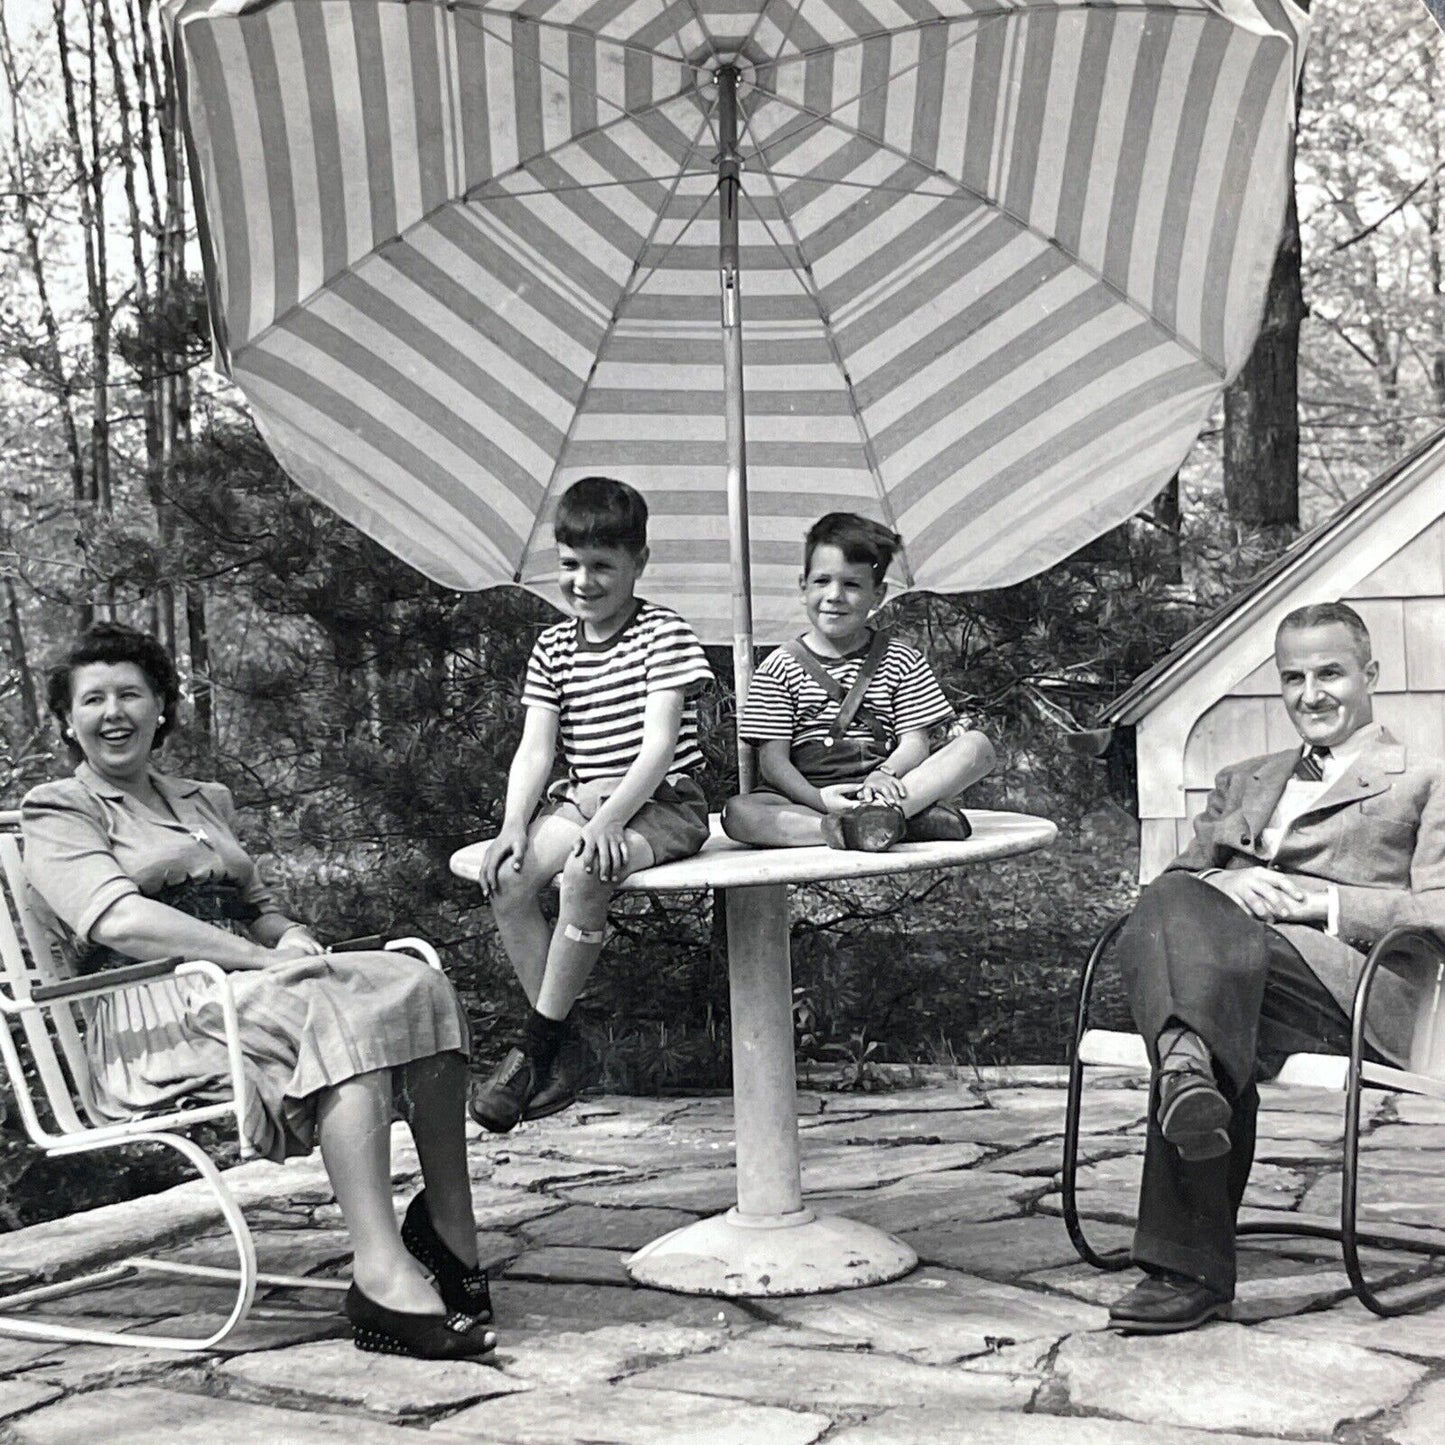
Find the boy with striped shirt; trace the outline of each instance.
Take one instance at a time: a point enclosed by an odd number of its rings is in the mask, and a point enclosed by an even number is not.
[[[473,1087],[468,1105],[474,1119],[492,1132],[508,1132],[520,1120],[553,1114],[573,1103],[590,1069],[587,1049],[569,1021],[570,1011],[601,951],[609,902],[617,886],[631,873],[696,853],[708,836],[707,803],[694,775],[704,763],[697,737],[697,694],[713,679],[699,641],[682,616],[634,596],[647,557],[647,505],[633,487],[605,477],[587,477],[572,485],[559,501],[554,521],[562,599],[572,618],[540,633],[524,680],[524,732],[511,766],[502,829],[487,851],[480,879],[507,953],[531,1005],[519,1041],[489,1078]],[[558,924],[551,930],[540,908],[539,895],[561,873]],[[559,739],[568,768],[567,778],[547,789]]]
[[[800,586],[810,626],[801,637],[774,650],[756,672],[739,725],[740,735],[760,748],[759,771],[767,787],[728,801],[721,822],[735,840],[762,846],[817,846],[880,851],[900,841],[965,839],[970,829],[953,798],[991,769],[995,756],[986,736],[958,722],[932,671],[918,651],[869,625],[870,616],[884,601],[886,572],[902,539],[879,524],[853,513],[829,513],[807,533]],[[930,732],[947,727],[948,737],[937,750],[931,747]]]

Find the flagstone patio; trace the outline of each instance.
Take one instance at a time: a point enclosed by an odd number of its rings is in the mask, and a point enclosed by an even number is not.
[[[222,1350],[200,1356],[0,1339],[0,1445],[255,1442],[583,1442],[794,1445],[961,1441],[987,1445],[1202,1445],[1275,1438],[1349,1445],[1438,1445],[1445,1441],[1445,1308],[1384,1322],[1357,1306],[1331,1246],[1260,1238],[1246,1244],[1235,1318],[1184,1337],[1127,1340],[1105,1332],[1106,1308],[1134,1276],[1100,1274],[1078,1263],[1059,1218],[1058,1148],[1064,1110],[1061,1070],[924,1071],[887,1093],[833,1093],[816,1078],[801,1093],[804,1182],[809,1197],[906,1238],[923,1263],[903,1281],[846,1294],[736,1303],[633,1288],[621,1260],[655,1235],[729,1203],[732,1113],[728,1098],[599,1098],[506,1138],[473,1140],[477,1219],[494,1286],[501,1343],[494,1365],[439,1364],[360,1354],[347,1341],[336,1295],[268,1295]],[[198,1190],[189,1186],[0,1237],[0,1287],[145,1250],[220,1263],[224,1250]],[[1249,1215],[1326,1210],[1338,1199],[1339,1097],[1266,1088]],[[344,1274],[348,1248],[323,1171],[316,1159],[233,1171],[266,1270]],[[1445,1105],[1378,1095],[1367,1103],[1370,1213],[1445,1232]],[[1080,1196],[1101,1245],[1127,1240],[1146,1098],[1138,1080],[1119,1076],[1090,1093]],[[138,1277],[64,1304],[74,1315],[181,1333],[216,1312],[216,1290],[163,1277]],[[399,1205],[415,1190],[416,1159],[398,1128],[395,1173]]]

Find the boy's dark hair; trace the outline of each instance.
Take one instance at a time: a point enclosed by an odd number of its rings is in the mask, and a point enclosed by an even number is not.
[[[554,518],[554,536],[557,544],[572,547],[622,547],[637,556],[647,545],[648,510],[642,495],[628,484],[604,476],[590,476],[577,480],[559,499]]]
[[[62,659],[49,673],[47,679],[47,706],[59,725],[62,737],[73,760],[78,761],[84,756],[78,744],[66,735],[71,704],[73,675],[81,667],[95,663],[115,664],[132,663],[143,672],[155,693],[161,698],[164,720],[157,728],[151,747],[158,748],[176,725],[180,699],[180,682],[175,665],[163,646],[150,634],[116,622],[102,621],[94,624],[77,636]]]
[[[1341,600],[1303,606],[1293,610],[1279,622],[1276,632],[1276,641],[1285,632],[1335,624],[1343,626],[1350,634],[1360,663],[1367,664],[1372,658],[1372,642],[1367,626],[1358,612]]]
[[[894,556],[902,546],[902,537],[873,520],[851,512],[832,512],[821,517],[807,532],[804,551],[804,576],[808,574],[815,550],[823,546],[833,546],[839,549],[848,563],[869,565],[876,585],[881,586]]]

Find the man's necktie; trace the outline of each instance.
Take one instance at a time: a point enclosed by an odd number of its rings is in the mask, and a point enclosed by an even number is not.
[[[1319,782],[1323,777],[1323,762],[1331,756],[1331,750],[1327,747],[1305,746],[1295,766],[1292,776],[1298,780]]]

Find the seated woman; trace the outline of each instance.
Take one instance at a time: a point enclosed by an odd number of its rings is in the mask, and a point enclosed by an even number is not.
[[[176,724],[180,688],[173,661],[152,637],[122,625],[101,622],[82,634],[50,677],[48,704],[78,765],[72,777],[34,788],[21,803],[27,877],[64,928],[59,943],[81,973],[169,955],[211,960],[232,975],[245,1067],[244,1133],[255,1151],[276,1161],[319,1147],[352,1240],[355,1264],[345,1307],[358,1348],[430,1358],[478,1358],[495,1346],[486,1274],[479,1267],[463,1128],[469,1042],[465,1015],[448,980],[419,959],[395,952],[328,953],[306,927],[287,918],[234,835],[232,798],[225,786],[162,774],[151,768],[151,754]],[[230,1078],[221,1006],[207,980],[167,978],[95,1000],[85,1035],[97,1106],[115,1118],[174,1104],[177,1099],[227,1097]],[[394,1102],[402,1108],[415,1138],[425,1186],[411,1203],[400,1233],[393,1213],[389,1144]]]

